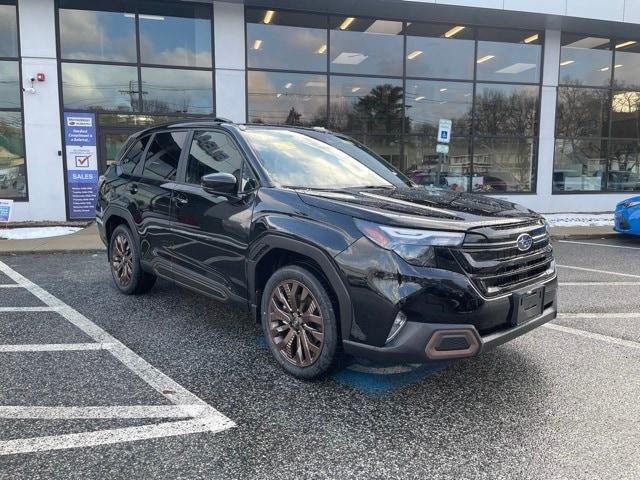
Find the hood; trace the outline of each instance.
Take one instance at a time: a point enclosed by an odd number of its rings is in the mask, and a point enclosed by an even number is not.
[[[298,193],[302,201],[310,205],[367,220],[385,224],[423,228],[436,228],[445,230],[462,231],[481,226],[508,224],[541,218],[538,214],[517,204],[480,195],[453,192],[441,189],[417,187],[415,188],[375,189],[358,190],[354,189],[340,190],[299,190]]]

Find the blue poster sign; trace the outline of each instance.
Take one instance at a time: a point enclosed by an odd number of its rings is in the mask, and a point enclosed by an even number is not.
[[[0,199],[0,222],[5,223],[10,221],[13,204],[13,200],[4,200]]]
[[[94,217],[99,175],[98,170],[95,115],[91,113],[78,113],[64,112],[65,148],[66,152],[69,213],[71,219],[88,219]]]

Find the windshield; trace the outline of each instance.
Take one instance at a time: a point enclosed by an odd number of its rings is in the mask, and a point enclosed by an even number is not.
[[[355,142],[325,133],[313,132],[303,132],[271,128],[250,128],[243,132],[246,138],[255,151],[264,167],[273,180],[281,186],[297,188],[322,189],[366,188],[390,188],[404,186],[409,186],[409,182],[397,171],[377,155]]]

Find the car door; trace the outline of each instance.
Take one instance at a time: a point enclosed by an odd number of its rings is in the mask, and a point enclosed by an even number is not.
[[[151,264],[156,272],[167,277],[171,276],[172,258],[171,248],[173,241],[171,229],[173,216],[173,206],[172,197],[181,155],[190,133],[186,130],[175,130],[155,133],[147,147],[145,159],[141,175],[137,182],[130,184],[131,193],[137,205],[137,218],[133,218],[138,225],[142,260]]]
[[[174,266],[174,278],[179,282],[222,300],[247,298],[245,261],[247,253],[251,220],[257,181],[239,146],[229,134],[221,129],[211,128],[192,132],[188,153],[183,157],[182,180],[174,188],[175,221],[173,250]],[[203,175],[219,172],[231,173],[236,177],[239,185],[235,195],[224,195],[206,191],[201,185]]]

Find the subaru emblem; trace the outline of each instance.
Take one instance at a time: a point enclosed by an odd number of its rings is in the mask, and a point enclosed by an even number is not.
[[[524,252],[530,250],[533,244],[533,239],[531,235],[524,233],[526,234],[521,234],[518,238],[516,243],[518,250]]]

